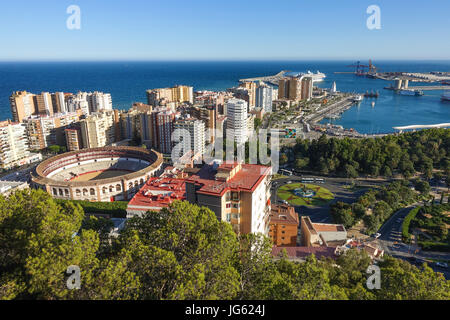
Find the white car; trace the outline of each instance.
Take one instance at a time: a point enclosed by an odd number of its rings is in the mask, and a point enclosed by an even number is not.
[[[380,233],[376,233],[372,236],[376,239],[377,239],[382,235]]]
[[[448,264],[443,262],[436,262],[435,265],[442,268],[448,268]]]

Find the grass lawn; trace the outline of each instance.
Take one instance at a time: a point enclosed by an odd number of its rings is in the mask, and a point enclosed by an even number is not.
[[[283,186],[278,189],[277,194],[280,199],[288,201],[290,205],[301,206],[321,206],[326,204],[334,199],[334,195],[329,190],[319,186],[310,184],[306,184],[306,188],[315,191],[315,196],[311,198],[303,198],[299,197],[294,194],[294,190],[305,185],[302,183],[294,183],[292,184],[288,184]]]

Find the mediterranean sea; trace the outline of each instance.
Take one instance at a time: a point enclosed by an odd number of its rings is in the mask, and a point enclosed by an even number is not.
[[[367,91],[379,91],[380,95],[378,99],[368,99],[346,111],[340,118],[332,121],[346,128],[352,128],[362,133],[386,133],[393,132],[393,126],[450,122],[450,103],[440,101],[441,91],[425,91],[425,95],[420,97],[410,96],[400,96],[382,88],[391,84],[386,81],[358,77],[352,74],[335,74],[334,72],[345,72],[354,71],[349,66],[355,61],[185,61],[171,62],[156,61],[152,62],[0,62],[0,120],[11,118],[9,97],[13,91],[26,90],[33,93],[62,91],[74,93],[78,91],[101,91],[111,93],[114,108],[123,110],[130,108],[133,102],[146,102],[146,90],[180,84],[193,86],[195,90],[223,90],[238,85],[238,79],[277,74],[280,70],[322,72],[326,74],[326,79],[317,85],[324,88],[330,88],[334,80],[339,91],[363,93]],[[381,72],[393,71],[420,72],[439,71],[450,72],[450,61],[372,61]],[[411,82],[411,86],[420,84]],[[376,102],[373,108],[371,101]]]

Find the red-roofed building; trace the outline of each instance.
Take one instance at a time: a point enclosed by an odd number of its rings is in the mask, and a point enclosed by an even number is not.
[[[344,226],[339,224],[312,223],[308,216],[302,216],[301,219],[301,245],[309,247],[324,246],[341,245],[345,243],[347,239],[347,232]]]
[[[259,165],[235,163],[224,163],[216,168],[213,166],[205,166],[196,174],[187,179],[186,184],[186,195],[189,202],[208,207],[214,211],[219,220],[230,222],[233,226],[236,233],[262,233],[268,236],[270,215],[270,176],[272,171],[270,167]]]
[[[137,215],[142,215],[149,211],[158,211],[165,207],[166,207],[176,200],[185,200],[185,179],[154,177],[149,179],[129,203],[127,209],[127,218]]]
[[[295,211],[294,207],[286,205],[272,205],[271,209],[269,237],[271,238],[274,245],[279,246],[297,246],[297,239],[299,223],[299,219],[298,215]]]
[[[275,258],[281,258],[285,249],[287,256],[289,260],[299,261],[301,262],[305,261],[308,256],[314,254],[317,259],[326,258],[330,258],[335,259],[339,256],[336,253],[336,247],[280,247],[274,246],[272,249],[272,256]]]
[[[186,200],[192,203],[210,208],[216,215],[219,220],[231,223],[236,233],[262,233],[267,235],[269,230],[270,208],[270,183],[271,167],[259,165],[232,163],[226,163],[219,165],[204,165],[199,171],[184,179],[154,178],[149,180],[130,202],[127,209],[128,217],[144,214],[148,211],[157,211],[176,200]]]

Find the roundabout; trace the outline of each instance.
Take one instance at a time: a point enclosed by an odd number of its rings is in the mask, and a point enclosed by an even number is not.
[[[327,189],[320,186],[310,184],[298,183],[290,183],[292,184],[287,184],[281,187],[277,190],[277,196],[282,200],[287,201],[290,205],[297,206],[306,206],[308,207],[321,206],[325,205],[334,199],[333,193]]]

